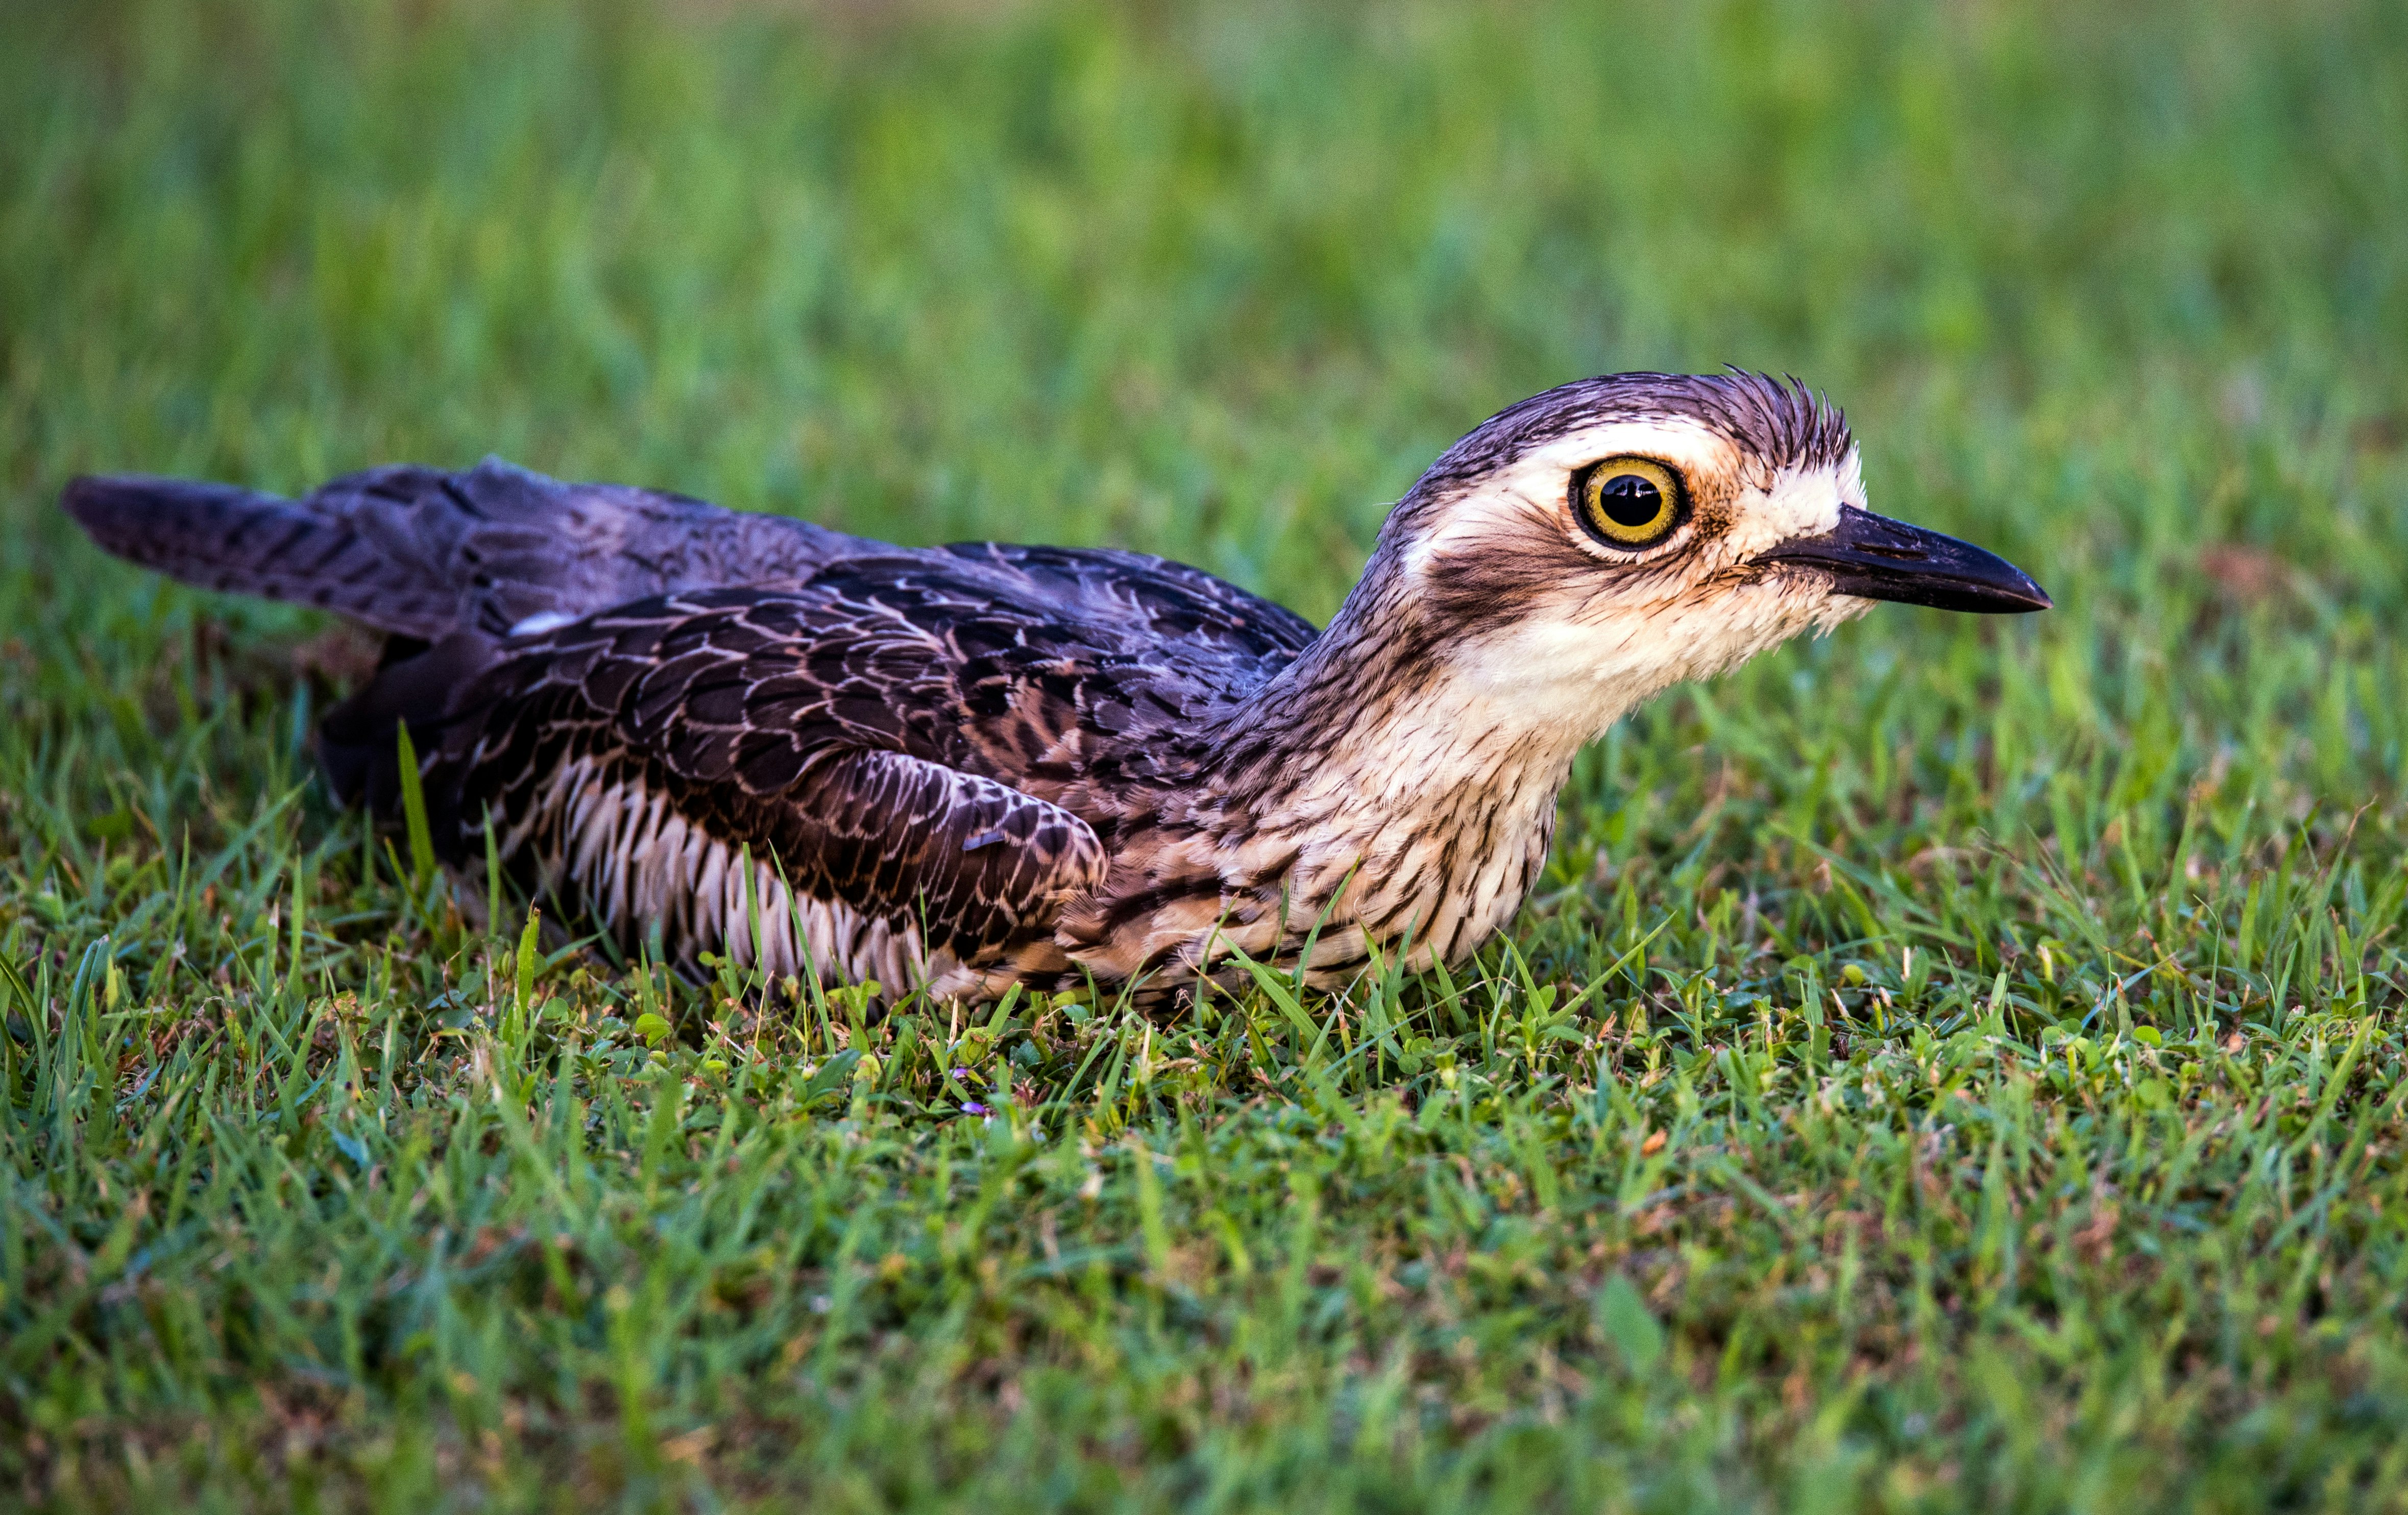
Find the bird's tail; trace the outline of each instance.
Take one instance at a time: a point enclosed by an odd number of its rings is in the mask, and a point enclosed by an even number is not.
[[[233,486],[147,475],[76,478],[64,490],[62,504],[97,545],[113,554],[201,587],[307,604],[347,614],[380,629],[423,636],[449,626],[455,620],[461,596],[458,587],[420,575],[394,572],[394,557],[368,537],[358,521],[296,502]]]
[[[491,458],[468,471],[392,465],[336,479],[301,500],[288,500],[236,487],[144,476],[79,478],[66,488],[63,505],[104,550],[192,583],[322,607],[387,632],[428,642],[466,630],[494,637],[657,593],[803,577],[837,559],[889,549],[794,519],[733,512],[691,498],[615,485],[564,483]]]

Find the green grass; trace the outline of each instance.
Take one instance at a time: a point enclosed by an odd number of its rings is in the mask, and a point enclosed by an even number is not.
[[[2408,1498],[2408,10],[2394,4],[1470,6],[1060,8],[162,3],[0,10],[0,1500],[72,1508],[724,1508],[2396,1509]],[[479,935],[312,782],[305,734],[355,659],[309,615],[189,593],[101,560],[52,508],[75,470],[188,472],[284,489],[392,458],[465,465],[490,449],[558,474],[652,483],[912,542],[978,536],[1125,544],[1190,559],[1322,617],[1343,594],[1384,507],[1448,439],[1508,400],[1577,374],[1729,362],[1806,375],[1851,409],[1877,508],[1973,536],[2035,571],[2061,607],[2008,623],[1897,609],[1652,705],[1581,759],[1550,875],[1505,943],[1451,979],[1374,979],[1334,1002],[1264,992],[1152,1026],[1106,1003],[860,1022],[841,997],[766,1015],[758,984],[681,985]]]

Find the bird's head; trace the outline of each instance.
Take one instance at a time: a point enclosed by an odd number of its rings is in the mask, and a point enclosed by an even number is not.
[[[1378,625],[1417,643],[1419,663],[1516,722],[1585,740],[1638,701],[1673,682],[1722,671],[1811,627],[1828,629],[1884,600],[1979,612],[2029,612],[2052,603],[2027,575],[1979,547],[1869,512],[1856,447],[1840,412],[1796,384],[1737,371],[1724,376],[1620,375],[1570,383],[1507,408],[1449,448],[1390,514],[1350,618],[1357,636]]]

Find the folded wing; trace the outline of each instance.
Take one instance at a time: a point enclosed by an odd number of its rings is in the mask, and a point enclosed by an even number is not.
[[[390,818],[400,808],[395,727],[409,725],[438,853],[474,875],[483,859],[488,823],[502,862],[521,885],[592,919],[634,951],[654,934],[672,961],[722,950],[781,973],[810,967],[955,993],[989,971],[1067,971],[1052,933],[1062,905],[1103,878],[1106,850],[1084,819],[1008,781],[964,700],[960,651],[943,625],[879,608],[827,586],[654,598],[505,644],[458,636],[389,672],[326,719],[322,750],[339,793]]]

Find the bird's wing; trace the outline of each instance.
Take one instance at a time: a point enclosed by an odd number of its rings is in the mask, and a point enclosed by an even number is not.
[[[1237,659],[1268,659],[1276,667],[1302,650],[1318,634],[1311,622],[1288,609],[1194,567],[1159,557],[1111,549],[1081,549],[993,543],[960,543],[943,550],[965,563],[992,566],[1024,577],[1031,592],[1054,603],[1072,605],[1082,617],[1140,628],[1154,642],[1188,642],[1200,654]]]
[[[399,465],[348,475],[295,501],[221,484],[136,476],[81,478],[69,484],[62,502],[100,547],[197,585],[320,606],[399,636],[432,641],[463,630],[495,636],[664,593],[805,577],[833,560],[891,549],[790,518],[737,512],[679,495],[614,485],[561,482],[491,458],[466,472]]]
[[[132,475],[76,479],[63,504],[104,550],[199,585],[322,607],[394,634],[431,642],[462,631],[500,638],[658,594],[805,579],[837,564],[912,558],[986,581],[989,593],[1048,598],[1068,619],[1116,622],[1155,640],[1186,640],[1209,659],[1283,661],[1314,635],[1301,618],[1198,570],[1138,553],[981,543],[920,553],[787,518],[738,512],[683,496],[616,485],[562,482],[491,458],[466,472],[398,465],[345,476],[295,501],[227,485]]]
[[[1126,690],[1133,678],[1062,624],[909,558],[800,586],[657,597],[500,644],[464,635],[393,669],[326,719],[321,749],[339,791],[391,818],[400,808],[394,727],[407,721],[422,756],[422,780],[438,852],[474,871],[490,821],[501,859],[518,879],[593,915],[632,948],[658,922],[673,957],[744,939],[758,910],[767,961],[778,968],[789,923],[818,963],[867,978],[919,962],[1053,967],[1052,925],[1064,901],[1103,878],[1106,850],[1087,820],[1013,780],[1049,763],[1073,773],[1102,722],[1138,719],[1148,694],[1115,706],[1101,692]]]

